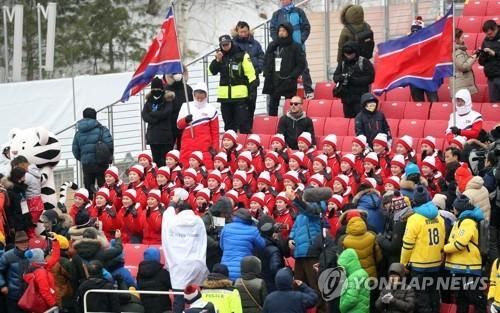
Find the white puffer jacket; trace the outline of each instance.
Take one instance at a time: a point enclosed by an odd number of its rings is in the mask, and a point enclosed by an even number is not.
[[[486,187],[484,187],[484,180],[479,176],[474,176],[467,184],[465,190],[463,194],[470,198],[473,205],[480,208],[483,213],[486,220],[489,221],[490,217],[490,213],[491,207],[489,199],[489,193]]]

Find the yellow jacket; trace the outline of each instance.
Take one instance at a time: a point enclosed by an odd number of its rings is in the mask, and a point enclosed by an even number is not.
[[[242,307],[240,295],[237,289],[232,287],[232,282],[228,279],[209,279],[204,282],[202,290],[202,299],[205,301],[210,302],[215,306],[217,313],[242,313]]]
[[[481,254],[478,247],[479,241],[479,233],[477,221],[481,221],[483,219],[483,215],[479,207],[473,210],[469,210],[462,212],[458,219],[454,224],[449,237],[448,242],[444,247],[444,251],[446,254],[445,268],[455,273],[466,273],[480,276],[481,274],[482,261]]]
[[[377,271],[376,264],[382,260],[382,252],[376,240],[376,235],[372,232],[367,230],[366,224],[362,218],[358,217],[355,217],[350,219],[347,226],[346,233],[340,240],[340,243],[343,249],[351,248],[355,250],[361,265],[363,269],[367,272],[370,277],[377,277]]]
[[[498,308],[500,308],[500,273],[498,270],[498,264],[499,259],[497,258],[493,263],[491,269],[490,279],[489,280],[490,284],[487,298],[489,299],[487,300],[493,299],[493,304]]]
[[[443,248],[446,234],[445,229],[444,219],[439,215],[437,207],[430,201],[420,206],[414,208],[414,214],[408,218],[405,233],[403,237],[403,244],[400,261],[404,266],[411,265],[412,270],[421,271],[427,271],[434,272],[440,269],[442,261],[442,257],[441,253]]]

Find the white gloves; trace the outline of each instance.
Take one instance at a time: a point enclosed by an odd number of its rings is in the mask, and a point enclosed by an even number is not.
[[[491,304],[490,309],[490,313],[498,313],[497,309],[496,308],[493,304]]]
[[[382,297],[381,299],[382,303],[387,304],[389,304],[392,300],[394,298],[392,294],[390,293],[388,293],[383,296]]]

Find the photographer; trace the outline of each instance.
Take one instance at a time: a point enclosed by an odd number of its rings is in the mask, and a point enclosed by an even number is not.
[[[338,64],[334,74],[333,79],[337,84],[334,90],[334,95],[341,98],[343,104],[344,118],[354,118],[361,110],[361,105],[360,100],[362,94],[369,92],[370,86],[374,80],[375,74],[374,68],[371,62],[367,59],[359,55],[359,47],[357,43],[350,41],[345,44],[342,49],[342,62]]]
[[[484,22],[482,29],[486,36],[481,46],[481,49],[477,52],[479,55],[479,64],[484,66],[484,72],[488,80],[489,102],[496,102],[500,101],[500,34],[498,24],[493,20],[488,20]]]
[[[472,69],[473,64],[477,61],[478,55],[477,53],[470,55],[468,55],[464,40],[464,31],[456,27],[455,32],[455,62],[456,73],[455,84],[455,90],[465,89],[469,90],[470,94],[474,94],[478,92],[475,84],[475,80],[474,73]]]

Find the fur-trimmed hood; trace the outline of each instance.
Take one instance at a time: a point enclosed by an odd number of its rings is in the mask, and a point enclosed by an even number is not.
[[[63,228],[68,229],[73,226],[73,222],[71,217],[69,214],[63,213],[59,208],[55,208],[52,210],[55,210],[58,215],[58,218],[60,222],[60,226]]]
[[[353,203],[357,204],[361,198],[363,196],[370,193],[376,193],[379,198],[380,198],[380,192],[377,190],[373,188],[369,188],[369,189],[364,190],[357,193],[354,197],[352,201]]]
[[[87,240],[88,238],[83,239],[83,233],[88,227],[79,228],[76,226],[71,226],[68,232],[72,241],[73,241],[73,246],[74,246],[78,243],[83,240]],[[95,240],[99,241],[99,243],[103,248],[107,248],[109,245],[109,243],[105,236],[102,232],[98,231],[97,232],[97,239],[89,239],[91,240]]]
[[[2,177],[0,181],[0,185],[1,185],[6,189],[11,189],[14,185],[12,181],[6,176]]]
[[[228,279],[208,279],[204,281],[203,286],[204,289],[232,289],[232,281],[227,278]]]
[[[403,178],[400,183],[400,189],[413,190],[415,189],[417,185],[412,181]],[[424,177],[420,177],[420,184],[426,187],[428,186],[428,182],[427,181]]]
[[[362,24],[364,21],[364,12],[363,7],[359,5],[355,5],[351,4],[344,7],[342,11],[341,10],[340,19],[342,24]]]
[[[170,102],[174,100],[175,100],[175,93],[171,91],[167,90],[165,90],[164,93],[164,98],[165,102]],[[146,93],[146,101],[149,101],[151,97],[151,93],[150,91],[147,95]]]
[[[353,212],[358,212],[361,217],[366,221],[368,214],[366,211],[358,209],[350,209],[352,210],[348,210],[342,213],[339,219],[338,223],[341,225],[347,225],[347,220],[346,222],[347,217],[349,214],[353,214]]]

